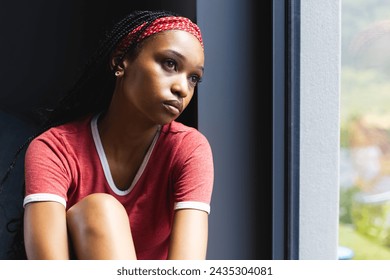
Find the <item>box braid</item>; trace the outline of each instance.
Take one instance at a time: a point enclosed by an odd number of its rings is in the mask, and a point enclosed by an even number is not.
[[[48,129],[82,117],[104,111],[108,108],[114,88],[115,83],[115,79],[109,64],[110,57],[115,50],[118,44],[124,37],[142,24],[144,24],[140,30],[136,32],[133,42],[125,49],[119,59],[119,61],[123,60],[125,56],[132,58],[136,57],[142,44],[142,40],[138,41],[137,39],[152,22],[160,17],[178,16],[178,14],[168,11],[163,11],[135,11],[129,14],[116,23],[110,31],[106,33],[95,52],[87,62],[81,75],[69,92],[62,98],[54,109],[48,109],[45,119],[37,133],[29,137],[17,150],[14,157],[7,170],[0,181],[0,195],[2,191],[5,183],[15,166],[19,155],[29,144],[32,140]],[[7,224],[7,231],[15,233],[14,242],[9,253],[10,259],[26,259],[23,240],[23,208],[20,217],[12,220]]]

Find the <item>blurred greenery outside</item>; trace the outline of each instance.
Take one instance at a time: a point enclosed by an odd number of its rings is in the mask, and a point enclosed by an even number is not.
[[[340,148],[348,151],[356,147],[366,147],[363,145],[379,145],[384,155],[390,155],[390,149],[387,151],[387,143],[390,147],[390,45],[385,46],[390,40],[390,31],[387,39],[375,44],[375,40],[379,42],[379,38],[375,32],[366,32],[375,21],[390,20],[390,2],[382,0],[342,0],[342,47],[340,111]],[[349,186],[340,188],[340,198],[339,245],[352,249],[353,253],[353,259],[369,260],[390,259],[390,199],[372,203],[363,203],[358,200],[359,194],[371,187],[371,182],[360,180]],[[390,156],[382,162],[381,175],[390,176]],[[362,135],[366,132],[370,135]]]
[[[358,232],[350,225],[340,224],[339,233],[339,243],[348,248],[352,248],[353,252],[352,260],[390,260],[390,249],[385,246],[378,244],[375,240],[371,239],[364,235]]]

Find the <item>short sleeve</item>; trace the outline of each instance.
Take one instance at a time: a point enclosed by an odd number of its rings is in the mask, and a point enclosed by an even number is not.
[[[69,164],[66,158],[66,149],[59,139],[49,135],[49,137],[40,137],[33,140],[30,144],[26,152],[25,161],[25,182],[26,190],[25,192],[24,207],[27,203],[39,201],[55,201],[61,203],[66,207],[66,198],[67,190],[71,182],[70,169]]]
[[[208,141],[203,135],[198,132],[196,133],[192,133],[183,140],[180,150],[182,158],[180,165],[179,172],[175,186],[175,210],[189,208],[203,210],[210,214],[210,205],[214,180],[214,169],[212,151]]]

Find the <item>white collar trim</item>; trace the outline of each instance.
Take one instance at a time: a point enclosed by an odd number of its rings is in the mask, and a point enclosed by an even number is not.
[[[137,172],[135,177],[131,185],[128,189],[124,190],[119,189],[115,184],[112,177],[109,166],[100,137],[97,125],[97,121],[100,115],[97,115],[92,118],[91,123],[91,129],[93,138],[102,166],[106,179],[110,187],[115,194],[122,196],[126,195],[131,192],[134,187],[143,173],[146,167],[152,152],[154,148],[158,138],[160,134],[160,128],[157,132],[148,150],[140,167]]]

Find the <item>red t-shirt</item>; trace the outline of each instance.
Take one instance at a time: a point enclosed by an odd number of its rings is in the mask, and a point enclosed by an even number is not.
[[[89,117],[84,120],[63,125],[50,129],[33,140],[26,151],[25,168],[26,195],[24,201],[24,205],[31,202],[42,201],[56,201],[64,205],[68,209],[84,197],[93,193],[107,193],[112,195],[122,203],[126,209],[129,217],[134,243],[138,259],[167,259],[169,240],[172,226],[174,210],[188,208],[203,210],[209,213],[214,176],[212,154],[210,146],[206,138],[197,130],[177,122],[164,125],[156,135],[132,184],[127,190],[119,190],[113,181],[97,127],[97,117]]]

